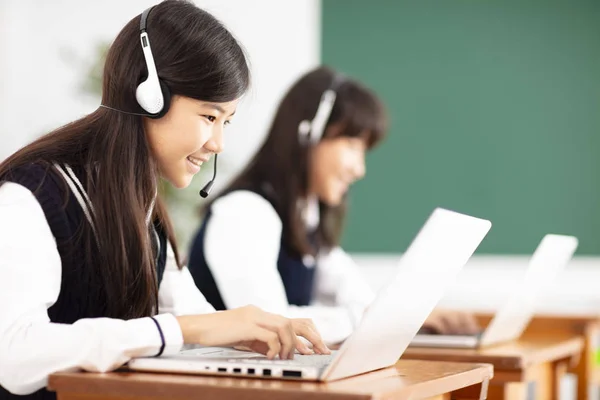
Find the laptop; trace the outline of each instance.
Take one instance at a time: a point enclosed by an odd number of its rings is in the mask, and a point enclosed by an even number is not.
[[[521,281],[517,283],[508,300],[498,311],[482,333],[471,335],[451,335],[417,334],[409,346],[413,347],[479,348],[509,341],[519,338],[534,315],[536,302],[543,291],[547,289],[557,276],[566,266],[571,259],[578,245],[578,241],[576,237],[550,234],[544,237],[538,246],[531,259],[524,277]]]
[[[391,366],[396,363],[448,287],[487,234],[491,226],[489,221],[438,208],[433,212],[400,260],[396,276],[380,290],[353,333],[344,343],[339,350],[330,355],[295,355],[293,360],[269,360],[261,354],[239,351],[228,348],[205,347],[181,351],[178,355],[155,358],[136,358],[127,363],[130,370],[185,373],[319,381],[331,381]]]

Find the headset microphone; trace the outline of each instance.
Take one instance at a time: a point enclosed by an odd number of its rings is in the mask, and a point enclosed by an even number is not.
[[[214,171],[212,179],[201,189],[199,193],[202,198],[206,198],[210,193],[212,189],[217,173],[217,159],[218,155],[216,154],[215,153],[214,164]]]

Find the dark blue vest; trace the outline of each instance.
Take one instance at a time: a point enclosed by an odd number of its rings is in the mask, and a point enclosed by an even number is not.
[[[91,230],[82,228],[88,223],[79,204],[57,172],[49,165],[31,164],[13,170],[2,180],[20,184],[32,191],[42,208],[49,226],[56,241],[62,264],[61,288],[57,301],[48,311],[50,320],[55,323],[71,324],[80,319],[87,318],[103,317],[105,300],[92,266],[85,264],[84,250],[80,243],[85,243],[81,234],[91,234]],[[57,395],[44,389],[27,396],[12,395],[0,386],[0,400],[16,399],[55,400]],[[164,232],[157,226],[157,231],[160,242],[160,252],[157,256],[157,266],[158,282],[160,283],[165,269],[167,240]],[[85,188],[86,184],[82,169],[72,168]]]
[[[280,250],[277,262],[278,271],[281,277],[286,293],[289,304],[301,306],[309,305],[312,299],[313,293],[314,277],[316,266],[304,264],[303,257],[292,252],[282,235]],[[210,209],[203,221],[199,230],[194,239],[191,250],[188,266],[196,284],[208,301],[218,310],[225,310],[226,308],[218,288],[205,257],[204,246],[207,225],[212,215]],[[262,193],[256,192],[274,205],[273,201]],[[311,234],[310,243],[315,243]]]

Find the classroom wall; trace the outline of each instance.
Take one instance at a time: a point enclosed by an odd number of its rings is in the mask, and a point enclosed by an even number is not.
[[[367,177],[352,188],[349,219],[343,242],[363,270],[366,281],[376,290],[394,276],[400,256],[434,207],[441,206],[491,219],[494,224],[488,236],[440,302],[440,307],[491,311],[501,306],[524,274],[529,258],[545,233],[577,234],[581,242],[578,254],[539,301],[539,312],[587,315],[597,315],[600,309],[600,204],[600,2],[587,0],[561,1],[490,0],[477,3],[469,0],[373,0],[367,8],[362,0],[323,0],[322,61],[366,83],[382,96],[390,112],[391,128],[387,141],[367,157]]]
[[[93,55],[93,43],[111,40],[126,21],[154,2],[150,0],[115,0],[97,1],[57,0],[50,2],[38,0],[1,0],[0,8],[0,85],[0,159],[45,131],[95,109],[99,99],[86,97],[79,92],[82,70]],[[309,0],[283,2],[276,0],[200,0],[196,2],[211,11],[227,25],[241,41],[250,56],[253,79],[253,88],[228,131],[226,150],[221,159],[223,166],[217,182],[217,189],[247,161],[262,139],[276,104],[288,85],[302,73],[319,62],[321,50],[321,1]],[[365,182],[377,179],[371,173]],[[379,265],[376,260],[371,263],[375,271]],[[195,182],[194,192],[203,182]],[[511,257],[503,259],[510,265]],[[379,1],[383,6],[390,3]],[[332,55],[324,54],[326,59]],[[395,260],[393,255],[387,259]]]
[[[499,0],[475,1],[468,0],[372,1],[367,8],[362,0],[323,0],[323,61],[364,82],[382,96],[390,112],[391,126],[387,140],[368,157],[368,177],[353,187],[350,216],[344,239],[345,247],[353,251],[380,253],[403,251],[433,208],[439,206],[493,220],[492,230],[477,251],[486,254],[530,254],[546,232],[578,235],[580,243],[578,254],[600,255],[600,51],[600,2],[587,0],[547,0],[543,1]]]

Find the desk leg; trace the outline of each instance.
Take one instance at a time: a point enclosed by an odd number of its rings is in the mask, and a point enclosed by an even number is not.
[[[557,385],[555,381],[556,376],[554,366],[555,368],[555,363],[548,362],[529,367],[525,372],[525,381],[527,382],[526,395],[528,400],[558,400],[553,393],[553,390]]]
[[[464,388],[458,390],[453,392],[450,397],[451,400],[484,400],[488,399],[488,393],[490,381],[487,379],[479,384]]]
[[[554,365],[550,363],[544,363],[535,366],[531,366],[521,373],[497,371],[494,372],[494,377],[489,383],[487,390],[487,400],[555,400],[551,395],[554,383]],[[452,400],[457,400],[476,399],[480,398],[485,399],[485,397],[475,397],[472,388],[465,388],[453,394]]]
[[[597,400],[593,396],[593,391],[595,384],[598,380],[594,360],[594,352],[600,336],[600,323],[597,319],[583,318],[578,318],[544,317],[540,316],[533,319],[528,326],[524,335],[533,338],[546,335],[566,335],[564,336],[582,335],[584,339],[584,346],[581,353],[579,362],[574,362],[569,371],[577,375],[577,400]]]
[[[554,369],[554,373],[551,399],[556,400],[560,400],[561,388],[561,384],[566,375],[569,371],[569,361],[567,360],[555,362]],[[579,376],[577,376],[577,388],[570,394],[578,396],[574,398],[585,400],[588,397],[580,397],[579,386],[581,383],[579,380]],[[589,396],[587,388],[581,395],[585,396]]]
[[[595,375],[594,371],[595,367],[595,361],[594,354],[600,333],[600,325],[596,322],[591,323],[587,323],[583,331],[584,337],[584,348],[582,349],[581,358],[577,364],[570,370],[577,375],[577,399],[582,400],[592,400],[592,386],[595,385]]]
[[[493,380],[490,384],[488,391],[488,400],[531,400],[527,398],[527,389],[528,385],[523,382],[514,382],[496,383],[495,384]]]
[[[528,385],[522,382],[498,382],[491,381],[485,390],[481,390],[481,385],[479,385],[479,389],[476,391],[470,388],[466,388],[452,393],[452,400],[529,400],[527,396],[528,390],[527,391]]]

